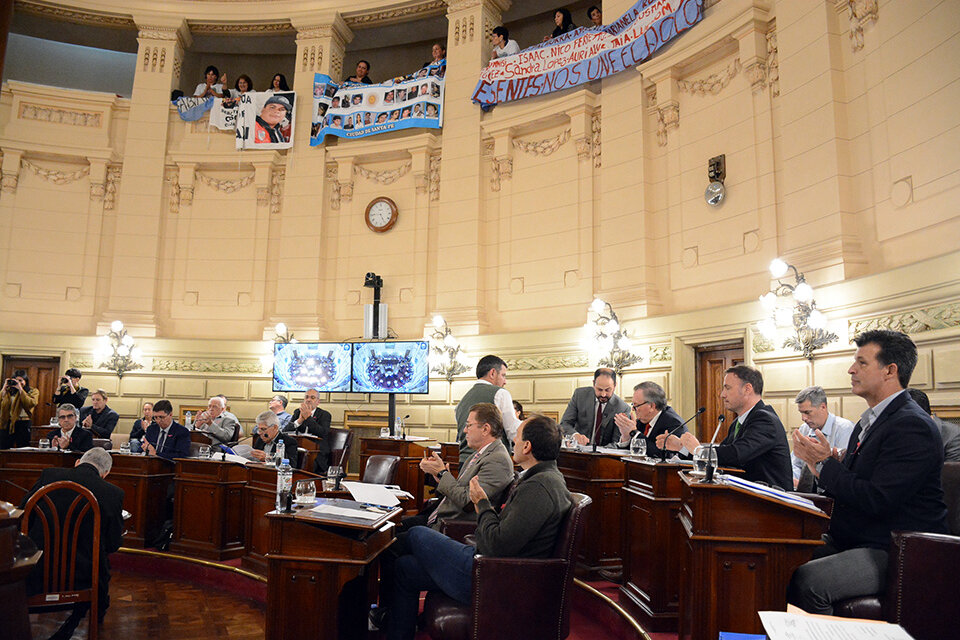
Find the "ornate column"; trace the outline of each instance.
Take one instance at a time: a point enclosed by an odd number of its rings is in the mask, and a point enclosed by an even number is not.
[[[188,26],[182,18],[134,15],[134,19],[139,28],[137,62],[126,137],[123,169],[117,201],[118,205],[108,297],[100,322],[108,323],[117,318],[141,335],[155,335],[157,331],[158,283],[163,211],[169,202],[163,198],[171,90],[179,80],[184,50],[191,42]]]
[[[276,266],[275,290],[268,290],[268,301],[272,297],[274,304],[269,306],[265,332],[272,336],[272,326],[281,320],[300,337],[323,337],[329,332],[321,311],[333,294],[328,290],[322,249],[324,222],[322,212],[330,194],[318,191],[318,186],[323,185],[327,157],[325,149],[308,146],[312,112],[312,93],[314,73],[324,73],[340,81],[345,46],[354,36],[338,12],[330,11],[296,18],[291,21],[297,30],[296,71],[292,87],[298,94],[296,109],[297,127],[293,148],[287,152],[283,185],[282,208],[278,225],[271,224],[271,244],[277,239],[272,234],[279,231],[279,238],[293,238],[296,242],[284,242],[282,249],[283,258]]]
[[[458,335],[482,333],[486,324],[483,284],[484,240],[481,205],[481,194],[486,186],[482,184],[481,109],[469,100],[475,86],[479,69],[488,62],[490,51],[489,32],[501,23],[501,12],[510,7],[510,0],[445,0],[448,6],[447,69],[445,92],[439,215],[437,246],[436,308],[457,330]]]

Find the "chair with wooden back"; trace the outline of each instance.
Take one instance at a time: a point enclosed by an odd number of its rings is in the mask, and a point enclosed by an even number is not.
[[[98,637],[98,604],[101,514],[97,499],[89,489],[70,481],[57,481],[41,488],[27,501],[21,523],[21,532],[29,535],[32,523],[35,535],[34,540],[43,551],[41,562],[41,593],[29,598],[28,603],[31,611],[52,608],[62,609],[64,605],[89,602],[89,639],[94,640]],[[90,544],[91,569],[89,586],[81,585],[77,578],[77,558],[81,537]],[[90,537],[82,536],[85,527],[89,527]],[[60,492],[55,502],[53,492]],[[70,491],[76,496],[70,500]]]
[[[361,481],[362,483],[385,484],[394,484],[400,459],[400,456],[390,455],[373,455],[368,458]]]

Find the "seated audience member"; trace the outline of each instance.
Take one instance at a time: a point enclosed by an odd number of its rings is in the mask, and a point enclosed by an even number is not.
[[[146,429],[152,422],[152,418],[153,402],[145,402],[142,407],[141,417],[136,420],[132,427],[129,438],[132,452],[136,453],[140,451],[140,443],[146,431]]]
[[[216,97],[220,98],[224,97],[224,83],[226,83],[226,74],[221,75],[216,66],[211,65],[206,68],[204,81],[197,85],[194,93],[194,97]]]
[[[94,437],[109,439],[117,424],[119,417],[116,411],[107,406],[108,395],[103,389],[99,389],[91,395],[91,406],[83,407],[80,411],[81,426],[92,431]]]
[[[517,419],[522,422],[526,417],[524,413],[523,407],[521,403],[515,400],[512,401],[514,410],[514,414]]]
[[[661,386],[651,381],[638,383],[634,388],[632,402],[632,415],[620,413],[614,414],[614,421],[620,437],[614,444],[621,448],[628,448],[632,439],[639,430],[646,440],[646,454],[651,457],[660,457],[664,451],[656,446],[656,437],[665,432],[680,436],[687,431],[686,427],[678,428],[684,421],[675,410],[667,404],[665,391]]]
[[[297,441],[291,436],[281,433],[277,415],[271,411],[260,412],[256,419],[256,427],[253,440],[251,455],[260,462],[265,462],[270,455],[274,454],[277,443],[282,441],[284,445],[284,457],[288,459],[290,465],[294,468],[299,468],[299,455]]]
[[[172,404],[166,399],[155,402],[153,409],[153,421],[147,428],[142,444],[148,455],[161,457],[169,459],[190,457],[190,432],[182,425],[174,421]]]
[[[784,428],[774,409],[762,401],[763,380],[760,371],[745,365],[737,365],[726,370],[720,395],[725,409],[737,413],[737,418],[730,427],[726,437],[717,448],[717,458],[720,465],[743,469],[745,479],[788,490],[793,486],[790,453]],[[701,444],[692,433],[688,432],[679,437],[662,433],[656,440],[657,446],[676,452],[683,447],[692,452]]]
[[[572,17],[570,11],[564,8],[560,8],[555,11],[554,21],[555,19],[555,28],[550,36],[544,37],[543,42],[577,29],[576,25],[572,21]]]
[[[332,417],[330,413],[319,407],[319,392],[315,389],[308,389],[305,393],[303,401],[295,411],[284,432],[296,434],[306,433],[321,439],[314,469],[325,474],[330,462],[330,455],[329,442]]]
[[[852,392],[865,400],[868,406],[854,429],[842,461],[822,433],[815,433],[816,441],[797,432],[793,434],[794,452],[819,480],[819,484],[834,501],[828,532],[824,536],[825,546],[815,547],[812,560],[795,570],[787,591],[787,601],[811,613],[833,614],[834,602],[849,598],[880,593],[885,589],[891,530],[948,533],[942,484],[943,448],[935,423],[905,391],[918,359],[917,348],[906,334],[889,330],[874,330],[861,333],[854,339],[857,349],[850,370]]]
[[[60,379],[60,384],[57,393],[53,394],[52,403],[57,406],[68,403],[78,408],[83,406],[89,393],[88,389],[81,386],[80,381],[82,374],[78,369],[70,367]]]
[[[814,432],[818,430],[827,438],[832,449],[845,450],[854,426],[852,422],[829,412],[827,406],[827,396],[821,386],[811,386],[801,391],[794,399],[804,424],[799,429],[801,434],[808,437],[815,438]],[[791,453],[791,458],[794,486],[798,491],[810,493],[817,491],[815,480],[803,461]]]
[[[412,527],[408,533],[409,553],[396,559],[393,585],[388,595],[387,636],[388,640],[406,640],[414,638],[420,591],[438,588],[461,603],[471,603],[474,553],[496,557],[545,558],[551,555],[564,518],[571,505],[571,497],[556,462],[560,447],[561,435],[556,423],[551,418],[535,415],[521,424],[515,437],[513,458],[523,469],[516,484],[512,486],[502,510],[498,513],[475,476],[470,483],[469,496],[478,515],[475,546],[462,544],[428,527]]]
[[[347,78],[347,81],[368,84],[373,84],[372,80],[370,79],[368,75],[370,68],[369,62],[365,60],[360,60],[357,64],[355,74]]]
[[[285,411],[288,404],[288,399],[283,395],[278,394],[272,397],[269,403],[268,408],[277,415],[281,430],[285,430],[292,418],[291,414]]]
[[[475,476],[493,504],[501,504],[500,496],[515,478],[510,455],[501,440],[503,432],[503,422],[500,410],[492,403],[479,403],[472,406],[465,427],[464,434],[468,446],[475,452],[459,472],[455,479],[449,472],[448,467],[436,452],[420,461],[420,468],[426,474],[432,475],[437,483],[436,491],[443,498],[436,509],[427,516],[414,516],[404,519],[404,530],[418,524],[439,530],[443,519],[454,519],[473,520],[477,516],[469,496],[469,482]]]
[[[79,417],[79,410],[69,403],[60,405],[57,409],[57,420],[60,428],[51,430],[47,435],[53,449],[85,452],[93,447],[93,436],[91,432],[78,427]]]
[[[597,27],[602,26],[602,14],[601,10],[598,6],[594,5],[587,10],[587,15],[592,27]]]
[[[92,519],[85,519],[79,528],[76,548],[75,585],[79,588],[90,588],[92,582],[93,544],[99,544],[98,591],[98,619],[102,623],[110,602],[109,593],[110,571],[109,554],[117,551],[121,544],[123,529],[122,509],[124,493],[121,489],[105,481],[112,467],[112,456],[101,448],[95,447],[85,452],[72,468],[51,467],[43,470],[39,479],[22,502],[21,508],[25,506],[30,497],[43,487],[58,481],[69,481],[77,483],[91,491],[98,503],[101,518],[99,539],[93,540]],[[51,639],[62,640],[70,638],[89,610],[90,602],[74,604],[71,613]],[[29,595],[42,594],[43,556],[28,578],[27,587]],[[64,513],[77,495],[71,492],[56,491],[48,494],[60,514]],[[41,548],[43,543],[43,535],[39,518],[31,518],[29,536]]]
[[[563,415],[560,423],[562,431],[566,434],[574,436],[579,445],[592,444],[595,440],[598,445],[603,446],[619,440],[621,436],[614,422],[614,414],[619,413],[629,415],[630,407],[614,393],[616,386],[616,373],[610,368],[599,368],[594,372],[593,387],[583,387],[576,389]]]
[[[507,28],[502,26],[498,26],[493,29],[491,36],[491,42],[493,45],[491,59],[509,56],[520,52],[519,44],[514,40],[509,40],[509,32]]]
[[[285,92],[290,91],[285,75],[277,72],[272,79],[270,88],[265,91],[271,94],[279,92]]]
[[[446,48],[445,44],[441,42],[433,43],[431,50],[432,60],[424,63],[422,67],[439,64],[446,56]]]
[[[199,414],[194,424],[195,429],[206,432],[213,445],[229,443],[234,440],[234,434],[242,434],[238,420],[235,415],[226,410],[226,400],[219,395],[209,398],[207,410]]]
[[[31,434],[31,428],[33,412],[39,400],[39,390],[30,387],[28,377],[25,370],[16,370],[13,377],[6,379],[0,393],[3,397],[0,401],[0,449],[29,446]]]
[[[960,461],[960,426],[951,422],[947,422],[932,413],[931,406],[927,394],[920,390],[910,387],[907,391],[918,405],[931,417],[938,428],[944,448],[944,462],[953,462]]]
[[[254,143],[284,143],[289,141],[283,123],[293,108],[287,97],[274,95],[267,99],[260,112],[256,117],[254,139]]]

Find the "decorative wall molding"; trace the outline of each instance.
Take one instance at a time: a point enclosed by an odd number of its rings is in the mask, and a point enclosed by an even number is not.
[[[649,362],[672,362],[672,346],[668,344],[662,344],[658,345],[649,345]]]
[[[258,360],[227,360],[213,361],[205,359],[177,359],[153,358],[151,371],[186,372],[224,373],[236,373],[259,374],[263,372],[263,364]]]
[[[343,18],[347,25],[353,28],[359,28],[384,25],[429,17],[443,14],[446,4],[443,0],[424,0],[416,4],[400,8],[368,12],[356,15],[344,15]]]
[[[755,353],[764,353],[774,351],[775,347],[774,343],[763,335],[755,332],[752,337],[752,351]]]
[[[340,208],[341,202],[348,202],[352,200],[354,185],[354,181],[346,181],[342,182],[334,179],[333,187],[331,191],[331,208],[337,210]]]
[[[506,155],[491,158],[491,189],[495,192],[499,192],[501,188],[501,179],[512,179],[513,161],[512,157]]]
[[[849,32],[851,43],[851,47],[854,52],[861,50],[864,46],[864,26],[869,23],[875,23],[878,19],[879,4],[877,0],[838,0],[837,6],[839,10],[845,7],[849,10],[850,20]]]
[[[956,327],[960,326],[960,301],[953,302],[896,313],[848,321],[848,335],[850,339],[866,331],[877,329],[889,329],[902,332],[911,335],[928,331]]]
[[[767,83],[770,88],[771,93],[771,97],[779,97],[780,93],[779,78],[779,65],[777,36],[775,27],[771,27],[766,34],[767,46],[766,72],[767,76]]]
[[[588,357],[584,354],[564,354],[560,355],[537,355],[506,357],[504,359],[508,367],[512,371],[548,370],[557,369],[583,368],[589,365]]]
[[[429,169],[429,192],[431,201],[435,201],[439,200],[440,194],[440,175],[441,159],[439,154],[434,154],[430,156]]]
[[[107,168],[103,206],[104,210],[112,210],[115,208],[116,198],[119,188],[122,172],[122,165],[108,165]]]
[[[92,356],[75,355],[71,355],[69,366],[83,371],[94,370],[96,367]]]
[[[323,58],[323,45],[305,45],[302,50],[301,59],[301,71],[319,71]]]
[[[571,139],[571,129],[566,129],[556,136],[538,141],[525,141],[515,138],[512,141],[512,147],[528,154],[538,156],[547,156],[553,154],[564,144]]]
[[[59,185],[69,184],[77,181],[89,175],[90,170],[89,165],[73,171],[63,171],[55,169],[44,169],[26,159],[21,159],[22,166],[30,170],[39,177],[48,182]]]
[[[170,189],[168,199],[168,204],[169,212],[173,214],[179,213],[180,201],[179,171],[177,167],[167,167],[166,172],[165,181],[170,185]]]
[[[388,185],[397,181],[408,173],[412,167],[412,161],[408,160],[395,169],[380,171],[373,171],[358,165],[354,165],[354,174],[359,175],[370,181],[384,185]]]
[[[20,119],[83,127],[102,128],[103,113],[62,108],[25,102],[21,102],[17,116]]]
[[[281,210],[282,198],[285,181],[285,168],[281,167],[274,167],[271,175],[270,194],[270,214],[279,214]]]
[[[28,0],[15,0],[15,6],[16,10],[44,17],[76,23],[105,27],[120,28],[136,28],[134,21],[128,16],[121,16],[95,13],[70,9],[39,2],[35,2]]]
[[[230,23],[226,24],[195,22],[190,21],[190,33],[197,34],[226,35],[262,35],[269,36],[290,34],[297,30],[288,22],[262,23]]]
[[[739,73],[742,67],[740,59],[736,58],[721,71],[709,75],[702,79],[690,81],[682,80],[677,80],[677,87],[680,92],[698,95],[705,95],[709,94],[716,95],[729,85],[730,81]]]
[[[181,42],[179,29],[175,27],[144,25],[138,29],[138,38],[142,40],[157,40],[175,42]]]
[[[666,146],[668,141],[668,131],[679,127],[679,105],[677,101],[670,101],[660,106],[656,106],[657,120],[657,136],[659,146]]]
[[[253,183],[255,175],[253,172],[239,179],[216,179],[204,174],[203,172],[197,171],[196,174],[200,181],[206,185],[220,192],[227,193],[233,193],[242,189]]]

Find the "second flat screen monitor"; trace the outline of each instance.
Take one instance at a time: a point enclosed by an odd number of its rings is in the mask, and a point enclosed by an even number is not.
[[[378,342],[353,344],[352,391],[363,393],[403,393],[424,394],[429,392],[429,347],[426,341],[411,341],[407,342]]]

